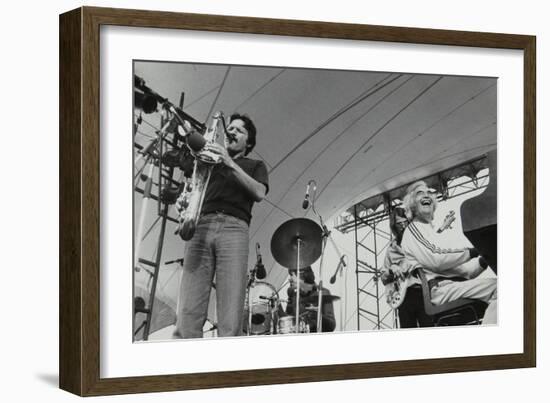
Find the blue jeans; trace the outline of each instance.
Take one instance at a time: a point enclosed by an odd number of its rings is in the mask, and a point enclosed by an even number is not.
[[[206,214],[200,218],[193,238],[188,242],[186,251],[179,295],[175,338],[201,338],[203,334],[203,327],[207,318],[209,298],[214,275],[216,276],[216,299],[218,336],[237,336],[242,334],[244,302],[247,278],[248,251],[249,247],[248,230],[248,224],[242,220],[222,213]]]

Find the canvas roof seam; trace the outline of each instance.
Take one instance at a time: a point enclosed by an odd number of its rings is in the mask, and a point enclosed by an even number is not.
[[[395,88],[383,97],[363,114],[362,114],[360,118],[356,120],[350,125],[343,130],[337,137],[342,135],[358,121],[360,120],[369,113],[384,100],[395,92],[412,79],[415,76],[411,76],[404,81]],[[388,79],[391,75],[386,76],[386,77],[373,86],[369,87],[364,93],[367,93],[380,84],[380,89],[390,84],[399,78],[403,76],[402,74],[396,77],[387,83],[381,84],[384,81]],[[312,164],[319,158],[319,154],[313,161],[293,182],[287,189],[280,199],[279,202],[289,193],[292,187]],[[252,239],[256,233],[260,230],[272,213],[274,209],[272,209],[266,216],[266,217],[263,221],[254,232],[251,237]],[[276,262],[273,262],[270,268],[267,273],[267,276],[270,276]],[[286,271],[282,270],[277,276],[277,283],[281,276]],[[359,150],[362,149],[364,145],[359,148]],[[318,198],[321,192],[317,196]],[[332,144],[332,142],[328,145]]]
[[[346,166],[363,148],[367,144],[380,133],[393,121],[403,112],[407,109],[414,103],[423,96],[431,89],[445,77],[439,76],[434,82],[429,85],[418,94],[408,103],[403,107],[396,113],[385,123],[378,129],[359,147],[355,153],[344,162],[333,176],[332,176],[319,193],[317,197],[320,197],[321,195],[328,186],[339,174]]]
[[[274,76],[268,80],[257,89],[243,101],[234,109],[238,110],[251,99],[255,96],[276,79],[288,69],[284,68]]]
[[[358,96],[353,101],[336,112],[302,140],[290,151],[277,162],[269,173],[277,169],[284,161],[304,144],[317,134],[324,128],[345,113],[382,89],[389,84],[404,75],[399,73],[397,76],[388,83],[380,84],[380,86],[376,88],[371,87]],[[391,76],[391,73],[385,77],[378,84],[382,82]]]
[[[460,109],[465,105],[474,100],[479,96],[491,88],[496,86],[496,84],[492,84],[482,90],[459,105],[442,117],[434,122],[429,126],[407,142],[401,147],[393,152],[382,164],[390,160],[393,156],[401,151],[406,147],[423,135],[428,132],[439,123],[446,119]],[[377,166],[376,169],[371,170],[370,172],[361,179],[361,182],[365,181],[375,170],[379,169],[380,166]]]
[[[211,116],[218,101],[220,95],[225,85],[228,76],[231,70],[231,66],[228,66],[225,73],[221,83],[219,87],[218,92],[210,107],[210,109],[207,115],[207,119]]]
[[[393,79],[386,83],[382,83],[392,76],[389,74],[375,84],[376,85],[371,86],[364,91],[363,94],[353,100],[349,105],[354,103],[364,95],[367,94],[365,99],[369,96],[375,94],[370,92],[376,90],[377,91],[385,87],[393,82],[403,75],[399,75]],[[289,193],[292,188],[303,175],[307,170],[319,156],[317,156],[311,164],[310,163],[291,184],[279,199],[277,204],[281,202],[284,198]],[[254,237],[256,233],[260,230],[267,220],[271,215],[274,209],[272,209],[266,216],[262,222],[256,229],[250,237]],[[316,133],[315,131],[306,138],[309,138]],[[278,167],[274,166],[270,173]],[[339,134],[340,137],[345,131]],[[373,109],[369,109],[368,113]],[[379,89],[375,87],[380,86]]]

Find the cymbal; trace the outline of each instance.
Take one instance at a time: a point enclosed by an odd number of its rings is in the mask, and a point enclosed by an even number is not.
[[[301,297],[301,300],[305,303],[316,303],[318,302],[319,294],[316,292],[307,296]],[[322,303],[328,302],[332,302],[340,299],[340,297],[335,295],[331,295],[324,293],[323,292],[322,299]]]
[[[273,256],[278,263],[284,267],[296,270],[297,261],[298,241],[300,244],[300,255],[299,268],[304,268],[314,263],[321,256],[322,242],[322,229],[317,223],[310,219],[304,218],[295,218],[287,221],[278,227],[271,239],[271,251]]]

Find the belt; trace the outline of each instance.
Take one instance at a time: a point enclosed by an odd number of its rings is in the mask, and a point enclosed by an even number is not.
[[[428,281],[428,286],[430,290],[434,287],[438,285],[443,281],[449,281],[447,280],[459,282],[467,280],[466,279],[462,277],[437,277]]]
[[[225,210],[221,209],[217,210],[213,210],[202,212],[201,211],[200,217],[204,217],[208,215],[216,215],[221,214],[235,218],[244,222],[248,224],[249,226],[249,222],[243,218],[235,215]]]
[[[220,209],[219,210],[215,210],[207,211],[201,213],[201,216],[205,216],[211,214],[221,214],[230,215],[226,210]]]

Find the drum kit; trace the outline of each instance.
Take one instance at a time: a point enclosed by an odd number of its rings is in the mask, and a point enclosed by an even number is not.
[[[296,315],[285,315],[280,303],[289,301],[281,299],[275,287],[265,281],[256,281],[255,277],[252,277],[247,289],[247,295],[245,301],[245,313],[243,321],[244,335],[262,335],[300,333],[309,333],[308,317],[313,314],[317,316],[318,307],[324,302],[336,300],[340,298],[333,295],[322,295],[321,289],[303,298],[303,303],[310,304],[300,313],[300,292],[296,293]],[[271,252],[277,263],[288,269],[297,271],[298,279],[300,270],[313,264],[322,256],[324,231],[317,223],[310,219],[304,218],[297,218],[284,222],[274,233],[271,240]],[[321,331],[321,327],[317,326],[317,331]]]

